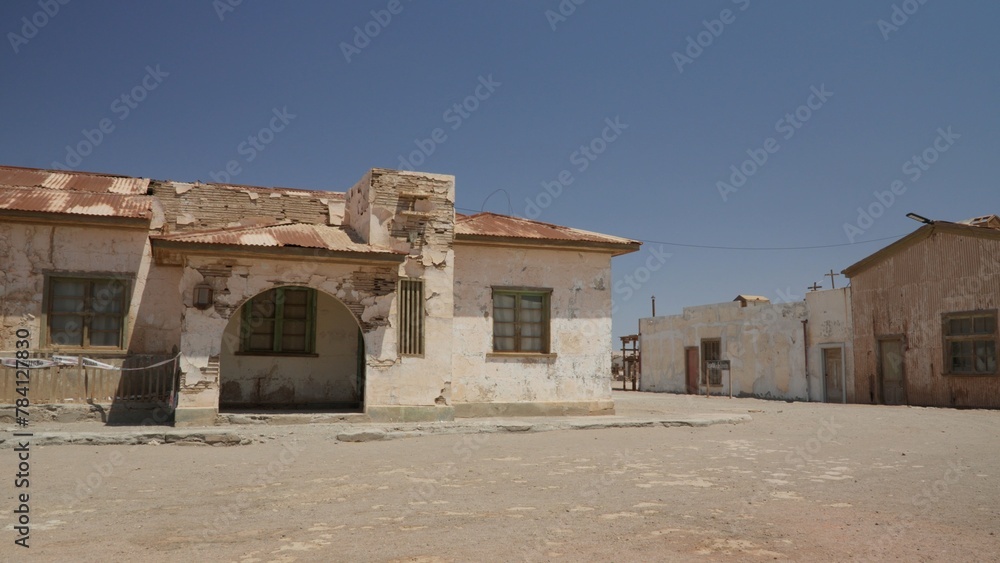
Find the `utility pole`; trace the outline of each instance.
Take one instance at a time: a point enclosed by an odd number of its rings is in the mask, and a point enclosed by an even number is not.
[[[655,302],[655,295],[653,296],[651,296],[652,304],[652,317],[655,317],[656,315]]]

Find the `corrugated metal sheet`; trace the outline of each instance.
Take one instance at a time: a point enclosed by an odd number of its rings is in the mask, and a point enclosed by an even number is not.
[[[1000,234],[971,236],[947,227],[889,253],[881,254],[880,259],[854,271],[851,279],[854,332],[854,389],[857,402],[880,402],[880,382],[879,339],[897,337],[903,338],[903,363],[905,396],[907,404],[929,406],[1000,407],[1000,381],[997,377],[983,376],[946,375],[942,316],[951,313],[1000,309]]]
[[[486,212],[469,216],[459,215],[456,221],[455,235],[489,236],[557,241],[591,242],[611,244],[638,245],[639,241],[546,223]]]
[[[275,225],[193,232],[153,237],[160,240],[200,244],[268,247],[293,247],[314,248],[335,251],[365,253],[382,253],[405,254],[382,247],[368,244],[354,237],[345,228],[320,225],[298,224]]]
[[[127,195],[145,195],[149,184],[149,179],[82,172],[55,171],[13,167],[0,167],[0,185],[6,186],[31,188],[38,187],[65,190],[101,193],[111,193]]]
[[[77,192],[62,190],[39,188],[0,188],[0,209],[16,211],[82,215],[108,217],[135,218],[149,218],[151,214],[152,198],[145,196],[129,196],[105,193]]]

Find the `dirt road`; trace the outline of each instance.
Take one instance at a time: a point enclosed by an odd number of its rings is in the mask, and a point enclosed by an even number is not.
[[[52,561],[412,561],[695,561],[816,560],[996,561],[1000,553],[1000,412],[771,402],[746,399],[700,398],[615,392],[621,413],[750,412],[753,423],[707,427],[557,431],[545,433],[432,436],[384,442],[337,443],[318,426],[288,427],[266,443],[243,446],[47,446],[31,451],[31,548],[15,547],[13,478],[17,464],[13,450],[0,450],[3,472],[0,559]]]

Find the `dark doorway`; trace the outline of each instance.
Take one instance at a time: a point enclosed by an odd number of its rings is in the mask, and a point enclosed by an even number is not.
[[[880,388],[882,403],[888,405],[906,405],[905,386],[905,377],[903,361],[903,348],[901,339],[887,339],[879,341],[879,368]]]

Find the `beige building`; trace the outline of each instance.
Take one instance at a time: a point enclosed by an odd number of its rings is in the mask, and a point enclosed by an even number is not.
[[[641,389],[647,391],[698,394],[714,394],[790,400],[844,402],[852,399],[846,392],[851,378],[851,363],[848,359],[851,346],[850,289],[809,292],[805,301],[773,304],[766,297],[741,295],[731,302],[686,308],[678,315],[641,319],[640,324],[642,374]],[[719,369],[717,361],[728,361],[729,370]]]
[[[846,269],[843,273],[851,278],[853,294],[855,380],[853,387],[857,402],[868,403],[1000,408],[1000,373],[997,366],[997,352],[1000,347],[997,312],[1000,307],[1000,218],[990,215],[958,223],[938,221],[925,226]]]
[[[10,357],[19,335],[28,334],[36,366],[32,379],[33,404],[87,404],[98,411],[141,412],[142,403],[169,403],[177,424],[213,424],[220,410],[259,411],[276,409],[354,411],[374,420],[446,420],[454,417],[511,414],[593,414],[614,412],[609,383],[611,326],[610,258],[639,249],[636,241],[495,214],[456,215],[453,176],[373,169],[346,193],[192,183],[6,167],[0,168],[1,356]],[[6,368],[0,403],[12,403],[16,394],[12,368]]]

